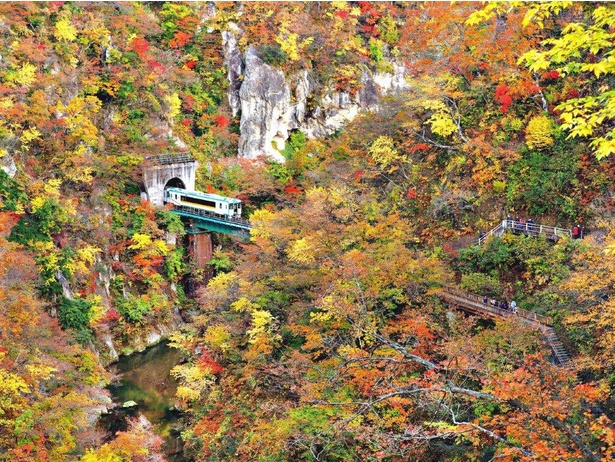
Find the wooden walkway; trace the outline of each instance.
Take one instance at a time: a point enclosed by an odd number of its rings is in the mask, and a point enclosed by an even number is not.
[[[533,223],[519,223],[514,220],[505,219],[491,230],[481,235],[476,243],[481,246],[489,236],[500,236],[505,232],[511,232],[515,234],[521,234],[533,237],[544,235],[548,240],[556,241],[561,237],[572,237],[572,230],[570,229],[551,226]]]
[[[514,313],[510,310],[503,309],[483,302],[482,298],[474,294],[467,293],[452,287],[445,287],[438,295],[447,303],[452,306],[482,317],[501,318],[510,318],[514,317],[540,330],[550,346],[559,365],[563,367],[568,367],[572,366],[572,362],[563,345],[552,327],[552,318],[540,315],[530,311],[519,309]]]

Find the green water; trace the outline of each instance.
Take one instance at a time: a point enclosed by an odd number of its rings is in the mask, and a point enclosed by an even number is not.
[[[165,451],[170,456],[169,460],[182,461],[181,454],[177,454],[179,442],[177,432],[173,430],[179,416],[174,410],[174,397],[177,387],[177,383],[170,374],[170,369],[181,362],[182,356],[181,351],[169,347],[163,342],[147,349],[143,352],[121,357],[110,369],[119,376],[119,380],[108,387],[114,397],[114,401],[120,404],[132,400],[138,404],[137,411],[143,414],[154,426],[155,432],[165,439]]]

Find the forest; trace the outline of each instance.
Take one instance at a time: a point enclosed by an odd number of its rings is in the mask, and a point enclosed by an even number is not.
[[[48,2],[0,2],[0,462],[313,461],[615,461],[615,5],[608,2]],[[149,200],[142,175],[152,155],[196,159],[196,190],[239,199],[252,226],[248,239],[213,232],[213,257],[201,268],[189,248],[192,222]],[[133,356],[162,338],[183,357],[171,370],[174,394],[175,429],[182,451],[170,455],[157,425],[136,413],[112,431],[101,422],[123,407],[110,392],[117,358]],[[522,312],[547,321],[571,360],[561,365],[541,326],[517,314],[487,317],[462,311],[441,294],[453,288],[489,300],[514,301]],[[488,233],[509,218],[584,234]]]

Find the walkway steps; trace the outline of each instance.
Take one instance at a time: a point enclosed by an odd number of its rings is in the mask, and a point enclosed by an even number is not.
[[[474,294],[467,293],[452,287],[447,287],[437,295],[450,305],[471,313],[484,317],[499,318],[510,318],[514,317],[540,330],[553,352],[555,359],[561,367],[567,368],[572,366],[572,361],[558,337],[555,331],[552,327],[552,318],[534,313],[526,310],[518,309],[517,313],[487,304],[483,302],[482,298]]]

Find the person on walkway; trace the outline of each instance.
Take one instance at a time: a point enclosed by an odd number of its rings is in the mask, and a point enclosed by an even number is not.
[[[512,300],[510,306],[511,310],[513,313],[517,313],[517,305],[515,300]]]
[[[521,218],[517,217],[513,220],[513,224],[512,229],[515,234],[517,233],[519,228],[520,219]]]
[[[508,310],[508,305],[506,301],[505,300],[501,302],[499,308],[500,306],[500,309],[504,310]]]
[[[527,229],[531,232],[535,231],[534,230],[534,222],[532,218],[529,218],[527,221]]]
[[[484,298],[482,299],[484,304],[488,304],[488,298],[486,295],[482,297]]]
[[[512,229],[513,224],[513,220],[511,216],[509,214],[506,219],[506,228],[511,229]]]
[[[580,233],[580,229],[579,225],[575,225],[572,230],[572,238],[575,239],[579,239]]]

